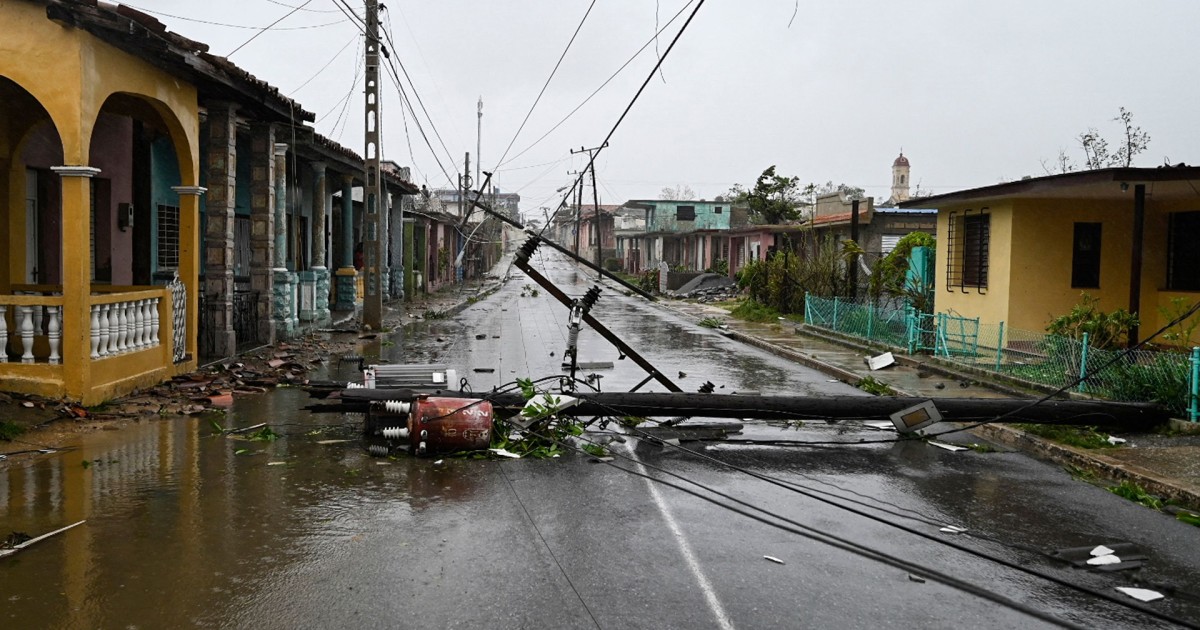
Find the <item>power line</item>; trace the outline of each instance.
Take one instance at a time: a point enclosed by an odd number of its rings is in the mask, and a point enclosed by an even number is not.
[[[503,153],[493,170],[498,169],[501,164],[503,164],[505,158],[527,123],[534,110],[554,77],[583,26],[590,14],[595,4],[596,0],[592,0],[559,58],[524,118],[521,124]]]
[[[385,58],[389,65],[399,65],[400,69],[403,73],[415,97],[441,146],[445,152],[451,164],[455,163],[455,158],[451,155],[437,129],[437,127],[425,106],[418,90],[407,71],[402,61],[397,58],[394,58],[385,52]],[[392,39],[391,30],[391,25],[389,20],[386,29],[382,29],[384,37],[391,48],[395,51],[395,46]],[[455,185],[452,179],[451,186]],[[393,73],[395,73],[395,68],[393,67]]]
[[[254,35],[230,52],[224,57],[227,59],[261,35],[275,26],[288,17],[289,17],[313,1],[311,0],[305,0],[304,4],[300,5],[267,26],[262,28]]]
[[[655,35],[645,43],[627,60],[598,87],[573,109],[562,119],[531,144],[507,161],[514,161],[536,146],[543,140],[556,130],[575,114],[604,88],[649,47],[651,43],[657,43],[658,36],[664,31],[691,5],[694,0],[689,0],[672,18],[656,31]]]
[[[288,8],[294,8],[296,9],[314,13],[332,13],[336,12],[336,10],[303,8],[303,6],[299,7],[281,2],[277,0],[265,0],[269,3]]]
[[[299,86],[290,92],[289,96],[297,92],[302,89],[323,72],[348,48],[350,44],[355,43],[358,39],[358,35],[353,35],[342,48],[338,50],[332,58],[311,76]]]
[[[146,9],[125,3],[125,6],[144,13],[165,17],[178,20],[222,27],[249,30],[259,30],[264,27],[224,23],[182,16]],[[343,20],[321,24],[289,27],[284,27],[273,29],[277,31],[290,31],[320,28],[341,24]]]
[[[593,166],[596,156],[608,145],[610,140],[642,94],[654,75],[669,55],[706,0],[698,0],[696,5],[669,45],[608,133],[602,142],[598,145],[600,149],[590,154],[588,167]],[[588,170],[585,168],[576,179],[576,186],[582,184],[583,174]],[[539,234],[543,233],[549,225],[549,221]],[[551,216],[551,220],[557,214],[558,208]],[[563,205],[568,198],[563,197]]]

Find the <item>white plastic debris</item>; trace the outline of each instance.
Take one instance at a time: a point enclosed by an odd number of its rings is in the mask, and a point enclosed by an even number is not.
[[[520,454],[513,453],[505,449],[501,448],[493,448],[488,450],[499,456],[517,459],[521,458]]]
[[[885,368],[895,364],[895,358],[891,352],[886,352],[882,354],[874,357],[867,358],[869,368],[873,371]]]
[[[957,526],[949,525],[951,526],[942,527],[939,531],[946,533],[951,533],[956,534],[966,532],[967,530],[966,528]]]
[[[1155,601],[1164,597],[1162,593],[1148,589],[1129,587],[1116,587],[1116,590],[1131,597],[1143,602],[1150,602]]]
[[[444,461],[443,459],[439,459],[434,462],[434,465],[441,465],[445,462]]]
[[[1107,439],[1107,442],[1113,445],[1118,445],[1126,443],[1127,441],[1126,439],[1113,436],[1110,435]]]
[[[1087,565],[1100,566],[1120,563],[1121,561],[1118,556],[1109,554],[1109,555],[1096,556],[1087,560]]]
[[[870,428],[881,430],[895,431],[895,427],[893,423],[889,421],[867,421],[862,423],[863,425]]]
[[[1111,555],[1115,553],[1115,551],[1103,545],[1099,545],[1090,551],[1090,556],[1098,556]]]
[[[784,561],[776,557],[768,555],[764,555],[763,558],[774,563],[780,564],[782,565],[786,563]]]
[[[315,442],[315,444],[320,445],[327,445],[343,443],[352,441],[348,439],[328,439],[326,440],[320,440]]]
[[[966,447],[959,446],[951,444],[930,440],[928,442],[929,445],[944,449],[953,452],[968,450]]]
[[[525,403],[524,408],[534,407],[552,412],[557,412],[562,410],[579,404],[579,399],[570,396],[562,395],[549,396],[545,394],[536,394]]]
[[[287,463],[284,461],[272,461],[267,463],[268,466],[275,466],[284,465]]]

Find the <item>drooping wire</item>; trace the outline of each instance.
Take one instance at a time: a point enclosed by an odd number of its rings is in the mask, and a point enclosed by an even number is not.
[[[643,93],[655,74],[668,57],[703,5],[706,0],[698,0],[694,8],[661,57],[650,72],[601,143],[597,145],[597,149],[589,152],[589,159],[587,167],[582,170],[576,180],[576,186],[581,185],[587,169],[593,166],[597,157],[608,144],[611,139]],[[568,197],[564,197],[563,201],[550,217],[552,219],[566,203]],[[549,220],[539,233],[539,238],[550,225]]]
[[[714,488],[659,467],[610,450],[615,460],[602,462],[617,470],[675,489],[721,508],[774,528],[912,573],[967,593],[974,595],[1055,625],[1071,628],[1085,628],[1069,621],[1031,607],[989,590],[929,567],[917,564],[805,524],[742,500]],[[692,485],[708,493],[703,493],[649,474],[617,465],[617,459],[631,462]],[[527,430],[526,433],[582,454],[587,454],[581,447],[542,433]]]
[[[552,133],[559,128],[611,82],[652,44],[656,44],[658,36],[670,26],[691,5],[694,0],[689,0],[673,17],[657,30],[654,36],[646,42],[599,86],[569,112],[557,123],[536,140],[501,165],[513,162],[539,144]]]
[[[300,85],[289,92],[290,96],[301,90],[322,73],[352,44],[358,41],[358,35],[353,35],[334,55],[334,56],[312,75]]]
[[[227,59],[257,38],[281,22],[306,6],[312,2],[312,0],[306,0],[303,4],[295,8],[265,27],[263,27],[256,33],[229,53],[224,56]]]
[[[159,16],[177,20],[214,26],[246,30],[259,30],[263,28],[259,26],[244,25],[225,23],[171,14],[163,12],[143,8],[126,3],[121,3],[125,6],[147,14]],[[337,25],[343,23],[343,19],[337,21],[320,24],[299,26],[274,28],[275,31],[290,31],[314,29]]]
[[[592,0],[553,68],[518,128],[493,170],[498,169],[504,162],[505,158],[527,123],[572,46],[595,5],[596,0]]]

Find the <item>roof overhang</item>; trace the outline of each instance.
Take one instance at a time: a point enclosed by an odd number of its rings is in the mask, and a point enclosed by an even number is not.
[[[1026,179],[928,197],[915,198],[898,204],[901,209],[931,208],[945,207],[965,203],[1011,199],[1078,199],[1111,200],[1132,199],[1132,187],[1144,183],[1157,199],[1192,197],[1200,197],[1200,167],[1179,166],[1154,168],[1113,168],[1084,171]]]

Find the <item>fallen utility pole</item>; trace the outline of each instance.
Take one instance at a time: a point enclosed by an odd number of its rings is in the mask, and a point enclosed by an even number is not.
[[[673,417],[680,415],[717,418],[749,418],[765,420],[826,419],[830,420],[887,418],[892,414],[929,400],[917,397],[723,395],[694,393],[650,393],[601,392],[563,394],[579,400],[578,404],[558,411],[562,415],[589,416]],[[1047,424],[1096,424],[1137,428],[1147,428],[1165,421],[1171,415],[1162,407],[1147,403],[1120,403],[1105,401],[1051,400],[1035,404],[1029,399],[993,399],[944,398],[932,400],[946,422],[987,421],[1012,412],[999,422],[1027,422]],[[317,410],[342,412],[365,411],[375,401],[406,401],[431,394],[426,390],[400,389],[347,389],[340,392],[341,405],[321,405]],[[520,393],[502,393],[468,398],[488,400],[498,415],[518,414],[527,402]],[[443,390],[434,395],[464,397],[463,393]]]
[[[588,313],[584,312],[581,319],[651,376],[655,380],[674,393],[684,391],[662,373],[618,336]],[[574,301],[555,285],[529,265],[529,259],[541,240],[539,237],[533,236],[517,251],[514,264],[561,303],[571,309]]]
[[[566,255],[576,261],[594,269],[607,278],[620,284],[631,291],[640,295],[650,301],[657,301],[657,298],[648,292],[632,284],[601,267],[597,267],[594,263],[577,255],[568,248],[553,241],[537,235],[533,235],[541,242]],[[529,233],[523,224],[503,214],[496,211],[487,205],[477,200],[472,200],[473,205],[504,222],[525,232]]]

